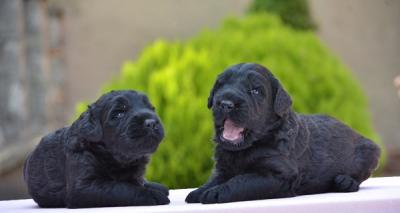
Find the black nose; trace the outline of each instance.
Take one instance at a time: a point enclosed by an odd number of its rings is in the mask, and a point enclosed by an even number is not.
[[[155,119],[146,119],[144,122],[144,126],[147,128],[152,129],[156,129],[157,127],[158,121]]]
[[[234,107],[234,103],[232,101],[226,100],[222,100],[219,105],[220,108],[226,112],[227,112],[231,111]]]

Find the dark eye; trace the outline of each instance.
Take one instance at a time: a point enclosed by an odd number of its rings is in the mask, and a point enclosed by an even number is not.
[[[125,116],[125,111],[123,110],[114,110],[112,113],[112,118],[121,118]]]
[[[260,94],[260,90],[257,88],[253,89],[252,89],[248,92],[250,92],[250,94],[256,95]]]
[[[125,114],[125,112],[121,111],[116,114],[116,118],[122,118]]]
[[[127,109],[126,105],[123,105],[121,106],[116,109],[112,111],[111,117],[114,119],[118,119],[124,117],[126,113]]]

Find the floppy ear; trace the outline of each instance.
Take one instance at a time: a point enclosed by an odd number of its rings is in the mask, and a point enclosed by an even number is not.
[[[83,113],[78,121],[78,126],[77,124],[79,136],[89,141],[95,142],[100,141],[103,135],[103,132],[102,127],[100,123],[99,116],[94,106],[88,106],[88,107],[87,111]]]
[[[289,112],[292,105],[292,101],[290,97],[286,91],[283,88],[280,83],[276,78],[271,75],[272,85],[273,89],[275,92],[274,105],[273,107],[275,112],[278,116],[282,117]]]

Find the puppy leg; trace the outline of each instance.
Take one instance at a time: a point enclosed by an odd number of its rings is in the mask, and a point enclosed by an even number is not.
[[[380,154],[380,150],[378,146],[371,141],[362,137],[358,142],[355,152],[355,157],[354,161],[355,163],[353,167],[351,175],[339,175],[335,177],[333,187],[333,191],[338,192],[354,192],[359,190],[359,185],[370,176],[373,171],[377,166]]]
[[[169,195],[169,191],[168,187],[165,186],[161,184],[153,182],[145,182],[144,184],[144,188],[145,186],[146,188],[154,190],[159,191],[167,196]]]
[[[290,197],[295,195],[291,189],[290,185],[287,181],[279,179],[273,176],[266,177],[255,174],[245,174],[243,175],[239,175],[234,177],[225,183],[213,187],[209,189],[202,194],[200,198],[200,202],[205,204],[216,203],[222,203],[240,201],[253,200],[273,198],[284,197]]]
[[[137,186],[131,184],[118,182],[105,182],[93,181],[77,188],[73,190],[68,191],[67,195],[67,199],[66,203],[68,208],[76,208],[99,207],[123,206],[148,205],[162,205],[167,204],[170,202],[167,196],[161,192],[143,187]]]
[[[215,186],[224,182],[224,181],[221,177],[217,176],[211,176],[208,182],[202,186],[195,190],[189,193],[185,200],[188,203],[199,203],[200,201],[200,196],[207,190]]]
[[[334,191],[339,192],[354,192],[359,190],[359,184],[361,184],[348,175],[339,175],[335,177],[334,182]]]
[[[105,207],[118,206],[152,205],[162,205],[167,204],[170,202],[167,196],[159,191],[147,188],[133,183],[125,182],[121,182],[103,179],[96,174],[96,167],[91,164],[93,157],[90,153],[86,153],[83,155],[69,155],[69,161],[67,161],[67,187],[66,206],[69,208]]]
[[[379,159],[381,152],[379,147],[371,141],[367,139],[363,138],[362,138],[358,143],[357,147],[355,151],[355,158],[354,160],[356,169],[353,169],[357,172],[351,173],[351,176],[355,179],[360,183],[367,179],[377,167]]]

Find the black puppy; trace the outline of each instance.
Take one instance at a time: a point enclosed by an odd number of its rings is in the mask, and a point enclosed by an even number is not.
[[[208,102],[208,106],[213,112],[215,131],[215,170],[207,183],[189,194],[185,201],[189,203],[219,203],[272,198],[289,197],[298,195],[329,192],[353,192],[358,190],[361,182],[368,178],[376,167],[381,150],[374,143],[355,132],[347,126],[331,117],[320,115],[301,115],[294,112],[291,108],[291,99],[274,76],[263,66],[256,64],[239,64],[229,68],[219,76],[211,92]]]
[[[24,178],[31,196],[40,207],[62,207],[75,208],[136,205],[160,205],[169,203],[168,194],[168,188],[160,184],[145,182],[143,175],[150,156],[157,148],[164,136],[163,127],[151,104],[145,95],[134,91],[114,91],[104,95],[92,105],[69,127],[62,128],[42,138],[41,142],[25,162],[24,171]]]

